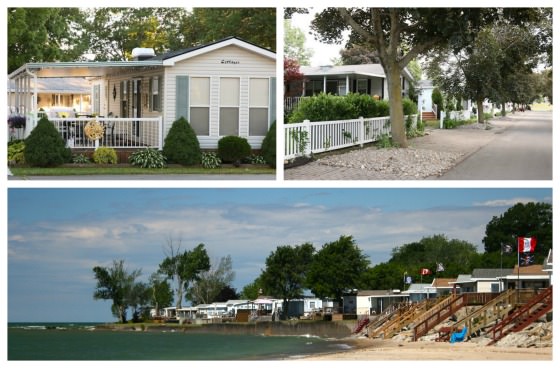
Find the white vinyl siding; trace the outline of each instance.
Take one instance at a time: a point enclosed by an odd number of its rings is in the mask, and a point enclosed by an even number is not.
[[[249,135],[249,86],[251,78],[273,78],[276,73],[276,62],[272,59],[249,51],[235,45],[231,45],[178,62],[172,67],[167,67],[165,73],[165,79],[162,84],[165,91],[164,105],[164,131],[167,132],[176,118],[177,107],[176,90],[177,86],[176,81],[177,76],[189,76],[189,80],[198,77],[209,78],[209,106],[208,117],[209,121],[208,134],[198,136],[199,142],[202,149],[216,149],[218,140],[223,136],[220,130],[221,90],[221,79],[234,77],[239,80],[239,101],[237,107],[239,111],[238,120],[238,135],[247,138],[251,146],[255,149],[260,148],[263,137]],[[237,64],[223,63],[224,60],[235,60]],[[268,114],[276,113],[271,107]],[[193,107],[193,102],[189,100],[189,107]],[[191,115],[189,122],[193,120]],[[192,115],[193,110],[189,109]]]

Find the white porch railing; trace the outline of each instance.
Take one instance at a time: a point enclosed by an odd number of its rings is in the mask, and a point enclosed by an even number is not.
[[[318,122],[311,122],[307,120],[302,123],[284,124],[285,144],[285,158],[289,159],[304,155],[307,156],[313,153],[319,153],[368,143],[377,141],[384,135],[391,135],[390,117],[369,118],[365,119],[361,118],[346,120]],[[416,121],[417,115],[412,115],[413,121]]]
[[[284,111],[289,112],[295,109],[303,97],[288,97],[284,98]]]
[[[114,148],[154,148],[161,149],[163,145],[162,128],[162,117],[150,118],[109,118],[52,118],[48,120],[53,123],[64,139],[68,147],[73,148],[94,148],[98,146],[102,146]],[[103,137],[96,142],[87,138],[84,132],[84,128],[87,123],[94,120],[105,126],[105,133]]]

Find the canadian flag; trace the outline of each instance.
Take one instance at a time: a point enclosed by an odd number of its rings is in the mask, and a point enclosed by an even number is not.
[[[518,237],[518,253],[534,252],[537,243],[537,239],[534,237]]]
[[[431,271],[429,269],[425,268],[423,268],[420,273],[422,274],[420,275],[427,275],[431,274]]]

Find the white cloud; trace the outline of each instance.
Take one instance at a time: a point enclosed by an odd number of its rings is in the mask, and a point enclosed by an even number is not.
[[[523,197],[518,198],[502,199],[483,201],[485,202],[475,202],[473,206],[484,207],[509,207],[513,206],[518,203],[522,203],[524,204],[532,202],[539,202],[539,200],[533,198]]]

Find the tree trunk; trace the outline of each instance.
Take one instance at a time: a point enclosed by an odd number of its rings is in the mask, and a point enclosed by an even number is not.
[[[179,279],[178,283],[177,292],[176,310],[176,314],[179,308],[180,309],[182,307],[183,291],[183,280]]]
[[[478,118],[478,123],[482,124],[483,122],[484,124],[484,115],[483,104],[483,100],[482,98],[478,98],[477,100]]]
[[[408,146],[407,142],[406,133],[402,103],[402,92],[400,76],[401,72],[398,66],[390,67],[386,70],[390,107],[390,115],[392,139],[395,144],[402,148],[406,148]]]
[[[501,112],[501,116],[505,117],[506,115],[505,103],[502,103],[501,106],[502,107]]]

